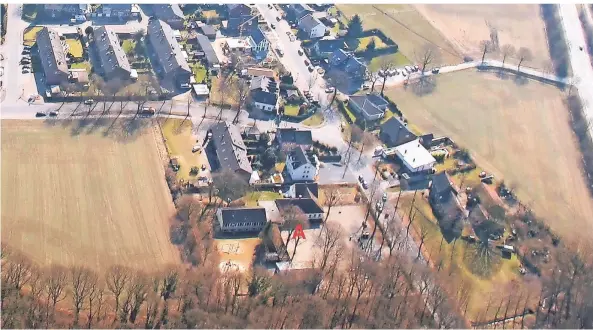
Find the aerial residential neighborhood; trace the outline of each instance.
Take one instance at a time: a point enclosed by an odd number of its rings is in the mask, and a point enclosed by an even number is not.
[[[403,4],[289,3],[225,4],[203,3],[1,4],[0,85],[2,216],[2,328],[593,328],[593,246],[590,241],[593,220],[593,6],[576,4]]]

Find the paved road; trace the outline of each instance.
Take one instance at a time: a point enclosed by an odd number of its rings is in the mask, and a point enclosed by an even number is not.
[[[587,50],[584,32],[580,22],[577,9],[574,4],[567,3],[559,5],[559,12],[562,19],[562,23],[569,50],[569,56],[573,73],[576,78],[575,84],[578,89],[579,95],[582,101],[586,118],[593,121],[593,70]],[[590,133],[593,137],[593,127],[590,127]],[[583,52],[578,48],[583,46]]]

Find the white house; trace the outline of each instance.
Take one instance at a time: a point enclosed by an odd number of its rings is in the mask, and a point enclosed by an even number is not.
[[[415,139],[415,140],[405,143],[395,148],[396,154],[402,161],[405,166],[410,172],[414,173],[431,170],[436,162],[434,158],[421,144],[419,139]]]
[[[319,170],[319,162],[312,163],[305,153],[302,147],[296,147],[289,152],[287,156],[286,162],[286,166],[287,170],[291,177],[293,181],[313,181],[317,175]]]
[[[327,29],[325,25],[318,19],[311,14],[308,14],[300,19],[298,23],[299,29],[305,33],[310,39],[321,38],[325,35]]]

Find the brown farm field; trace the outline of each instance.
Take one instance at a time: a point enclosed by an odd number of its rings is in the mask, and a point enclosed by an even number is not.
[[[151,122],[137,120],[133,122],[121,120],[85,121],[54,121],[50,124],[39,121],[25,121],[5,120],[1,121],[2,135],[1,151],[2,155],[2,241],[13,248],[21,250],[41,264],[57,263],[66,265],[81,264],[97,269],[103,269],[112,264],[120,264],[136,268],[155,269],[168,264],[180,262],[177,249],[170,243],[168,219],[175,211],[165,180],[163,163],[159,155],[159,147]]]
[[[550,60],[544,22],[540,15],[540,7],[536,4],[489,4],[485,5],[467,4],[437,4],[427,5],[423,4],[414,6],[430,23],[449,39],[452,44],[461,52],[477,59],[481,58],[480,41],[485,40],[490,40],[490,27],[496,28],[498,32],[499,45],[510,44],[516,48],[525,47],[530,49],[534,57],[533,61],[524,64],[534,67],[546,69]],[[500,54],[488,54],[489,58],[503,59]],[[511,58],[510,62],[514,62]]]
[[[340,4],[336,6],[348,19],[357,14],[361,17],[363,24],[363,28],[367,30],[376,28],[382,30],[384,34],[398,44],[399,50],[406,58],[413,62],[417,59],[416,53],[420,52],[423,46],[430,44],[438,46],[441,50],[442,54],[442,64],[457,64],[462,62],[463,57],[439,30],[434,27],[411,5],[399,4],[378,4],[372,5],[350,4]]]
[[[518,83],[514,77],[500,78],[495,74],[468,70],[437,77],[435,91],[420,97],[410,89],[398,88],[391,89],[386,92],[397,104],[409,121],[424,131],[449,136],[460,145],[469,149],[479,166],[495,174],[497,179],[503,178],[508,184],[516,185],[518,197],[533,208],[536,214],[541,217],[557,232],[566,238],[585,238],[593,228],[593,201],[583,179],[581,169],[581,156],[570,125],[569,113],[563,102],[564,93],[556,87],[529,80]]]

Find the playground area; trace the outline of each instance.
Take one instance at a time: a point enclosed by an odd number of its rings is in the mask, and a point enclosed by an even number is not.
[[[219,265],[221,272],[230,271],[236,271],[245,272],[252,266],[256,246],[260,243],[260,239],[256,237],[257,238],[232,238],[216,239],[221,262]]]

